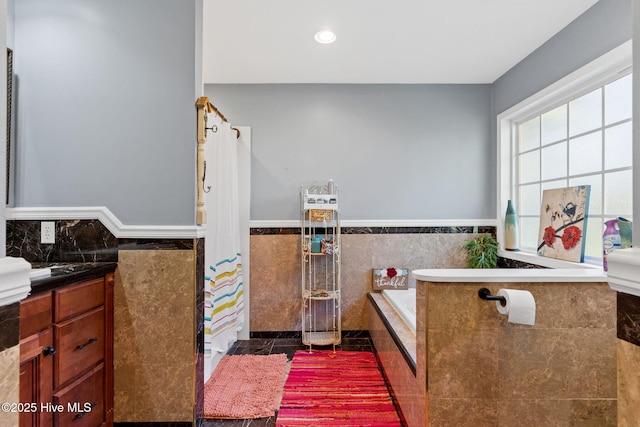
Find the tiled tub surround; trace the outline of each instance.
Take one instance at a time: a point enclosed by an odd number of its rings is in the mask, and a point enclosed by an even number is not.
[[[429,426],[550,426],[589,425],[601,427],[616,425],[616,295],[606,284],[604,275],[572,278],[568,275],[535,277],[541,270],[515,270],[512,275],[530,275],[526,277],[503,276],[503,281],[489,276],[495,271],[475,270],[472,278],[470,271],[422,270],[416,272],[418,296],[424,295],[424,304],[418,312],[418,335],[425,334]],[[534,326],[512,324],[496,310],[495,302],[478,299],[478,289],[486,286],[494,295],[501,288],[529,290],[536,300],[536,322]]]
[[[372,268],[401,267],[411,270],[425,267],[440,268],[461,268],[465,266],[466,256],[463,247],[466,241],[480,234],[489,234],[496,231],[494,227],[342,227],[342,330],[369,330],[367,294],[372,290]],[[251,312],[251,331],[301,331],[301,296],[300,279],[301,271],[300,228],[253,228],[251,232],[251,292],[250,296]]]

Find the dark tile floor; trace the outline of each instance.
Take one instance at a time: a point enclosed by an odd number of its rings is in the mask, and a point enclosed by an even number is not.
[[[231,355],[246,354],[256,354],[263,355],[285,353],[290,361],[297,350],[307,350],[308,346],[303,345],[300,338],[251,338],[253,339],[236,342],[229,350],[227,354]],[[276,416],[271,417],[251,420],[217,420],[209,419],[202,422],[201,427],[275,427],[276,420]],[[343,337],[341,345],[335,347],[338,349],[348,351],[373,351],[374,349],[370,338],[366,337]],[[330,349],[333,347],[315,347],[313,348],[322,349]]]

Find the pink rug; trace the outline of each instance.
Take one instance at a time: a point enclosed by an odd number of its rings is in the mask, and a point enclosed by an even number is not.
[[[224,356],[220,361],[205,386],[204,418],[218,418],[251,419],[273,416],[277,408],[284,381],[287,359],[285,354],[276,354],[272,355],[244,355]]]
[[[290,371],[284,387],[284,392],[276,423],[277,427],[335,426],[400,427],[401,423],[380,371],[374,354],[370,352],[331,351],[315,350],[311,354],[306,351],[297,351],[293,358]]]

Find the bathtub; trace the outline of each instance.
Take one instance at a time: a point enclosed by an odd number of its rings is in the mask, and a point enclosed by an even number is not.
[[[382,294],[385,298],[394,308],[413,332],[415,335],[416,329],[416,288],[411,288],[406,290],[383,290]]]

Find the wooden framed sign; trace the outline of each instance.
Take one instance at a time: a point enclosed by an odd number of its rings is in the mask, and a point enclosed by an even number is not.
[[[408,270],[400,268],[391,267],[389,268],[373,269],[373,291],[380,291],[384,289],[408,289],[409,283],[408,284],[409,279]]]

